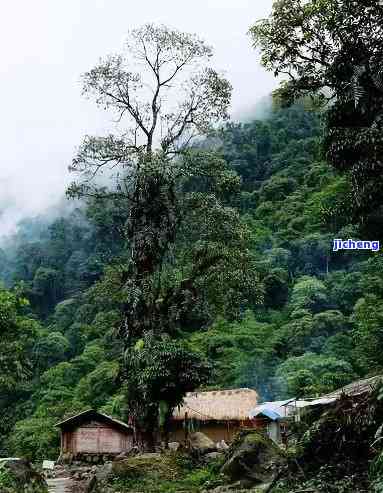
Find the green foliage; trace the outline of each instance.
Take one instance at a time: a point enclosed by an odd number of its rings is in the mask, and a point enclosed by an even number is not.
[[[355,237],[361,233],[341,214],[328,216],[327,212],[346,198],[345,180],[336,175],[318,156],[319,118],[299,104],[288,109],[272,111],[265,121],[224,127],[213,140],[227,162],[216,152],[193,150],[172,169],[182,173],[174,188],[179,215],[175,240],[163,258],[162,266],[138,290],[132,288],[126,232],[127,206],[118,195],[110,195],[101,202],[91,198],[79,211],[53,223],[52,227],[25,223],[14,240],[20,250],[16,259],[7,248],[3,251],[9,260],[4,279],[23,279],[24,285],[20,288],[32,304],[19,307],[17,337],[26,336],[23,352],[27,362],[25,380],[12,387],[6,400],[0,402],[2,455],[25,455],[39,459],[45,452],[54,459],[59,452],[55,424],[63,418],[92,406],[125,420],[128,410],[148,419],[153,427],[164,427],[173,407],[181,400],[184,392],[197,386],[212,388],[254,387],[264,400],[323,394],[368,373],[382,371],[379,310],[383,297],[383,266],[379,254],[331,252],[332,238]],[[127,365],[122,361],[124,314],[130,300],[142,300],[139,322],[149,320],[151,331],[139,332],[126,347]],[[43,304],[55,293],[48,281],[44,296],[39,298],[34,279],[49,280],[51,268],[63,279],[63,290],[53,306]],[[13,343],[9,337],[8,326],[0,341],[7,355]],[[132,401],[126,400],[126,391],[133,395]],[[244,208],[244,194],[251,195]],[[213,370],[207,384],[208,369]]]
[[[32,460],[40,460],[47,459],[56,460],[59,454],[59,447],[60,443],[56,426],[57,420],[48,413],[39,412],[32,418],[22,420],[17,423],[14,429],[9,442],[9,447],[19,456]]]
[[[114,491],[136,491],[140,490],[149,491],[153,493],[175,493],[186,491],[189,493],[198,493],[205,488],[212,488],[221,484],[219,472],[220,461],[204,466],[197,463],[193,463],[188,456],[183,456],[180,454],[168,453],[158,457],[153,457],[149,463],[143,459],[130,459],[124,470],[120,474],[116,474],[110,483]]]
[[[10,467],[9,468],[6,462],[0,465],[0,489],[2,493],[48,493],[48,492],[45,480],[32,469],[24,471],[20,476],[14,473]]]
[[[300,98],[309,96],[317,103],[326,109],[326,133],[323,143],[329,161],[339,170],[349,172],[353,186],[348,207],[341,207],[348,218],[355,217],[361,223],[370,215],[367,224],[378,226],[380,212],[376,215],[376,209],[382,206],[380,191],[382,176],[379,165],[382,146],[381,127],[383,88],[381,67],[383,11],[380,3],[373,0],[358,2],[338,0],[293,0],[281,0],[274,3],[272,13],[268,19],[261,20],[249,30],[255,46],[262,50],[262,64],[276,75],[288,74],[289,78],[281,83],[275,96],[288,105]],[[360,28],[355,39],[355,27],[358,23]],[[325,106],[332,99],[333,104]]]
[[[297,281],[292,291],[291,300],[292,315],[294,316],[294,312],[304,309],[313,312],[319,312],[328,307],[328,300],[324,283],[317,279],[306,276]]]
[[[356,328],[354,334],[356,345],[356,355],[358,363],[364,371],[368,371],[372,368],[380,368],[383,363],[381,352],[376,349],[382,347],[383,339],[382,323],[383,321],[383,304],[382,300],[373,295],[360,299],[355,306],[355,318]]]
[[[206,331],[200,331],[193,334],[190,339],[191,346],[196,350],[203,353],[209,360],[214,361],[214,371],[211,383],[213,387],[221,386],[225,388],[246,386],[253,387],[265,397],[272,394],[270,375],[278,360],[274,353],[273,347],[274,327],[270,324],[257,321],[251,312],[247,312],[244,318],[239,322],[229,322],[222,319],[217,321]]]
[[[30,355],[29,351],[33,342],[33,338],[37,335],[37,331],[39,327],[38,323],[33,319],[26,316],[26,309],[28,306],[28,301],[16,292],[11,292],[6,290],[0,286],[0,390],[0,397],[11,391],[30,375],[31,367]]]
[[[144,429],[152,430],[159,418],[163,427],[167,422],[176,406],[180,404],[186,393],[207,383],[210,373],[210,366],[201,358],[184,345],[165,336],[159,337],[153,334],[147,334],[125,353],[125,370],[126,374],[125,391],[127,399],[127,415],[131,416]]]
[[[299,397],[317,397],[343,386],[355,377],[352,367],[350,364],[337,358],[324,356],[312,353],[307,353],[298,357],[292,357],[283,362],[278,368],[276,372],[276,377],[277,385],[280,389],[280,396],[284,397],[293,395]]]
[[[10,489],[14,487],[14,482],[12,477],[8,469],[2,468],[0,468],[0,485],[3,490]]]
[[[99,365],[96,369],[89,373],[80,380],[76,386],[74,398],[89,405],[93,408],[98,409],[117,389],[117,379],[119,372],[119,366],[118,362],[109,362],[105,361]]]

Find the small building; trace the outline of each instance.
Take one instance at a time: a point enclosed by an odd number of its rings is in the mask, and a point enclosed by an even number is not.
[[[319,398],[291,399],[283,401],[265,402],[254,407],[249,414],[250,418],[254,420],[255,427],[265,431],[269,437],[277,443],[283,442],[283,435],[287,436],[287,430],[291,421],[299,422],[304,416],[313,411],[321,412],[333,405],[343,396],[352,397],[367,394],[373,391],[377,386],[383,382],[383,377],[379,375],[374,377],[358,380]]]
[[[95,456],[95,459],[107,456],[115,456],[130,449],[133,445],[133,441],[134,435],[132,427],[120,421],[91,409],[90,409],[65,420],[55,425],[61,429],[61,452],[60,457],[81,458],[85,458],[85,456]]]
[[[234,436],[240,428],[250,428],[254,427],[254,422],[249,418],[250,412],[257,404],[258,400],[258,395],[256,391],[248,388],[242,388],[240,389],[199,392],[194,392],[188,393],[184,399],[182,406],[176,409],[171,420],[170,441],[174,441],[183,442],[187,440],[187,435],[192,432],[201,431],[216,443],[223,440],[227,443],[231,442]]]
[[[259,430],[264,430],[267,434],[274,442],[279,443],[282,441],[282,434],[286,427],[287,421],[295,412],[295,401],[290,400],[284,401],[265,402],[255,407],[250,413],[250,418],[254,419],[255,428]]]

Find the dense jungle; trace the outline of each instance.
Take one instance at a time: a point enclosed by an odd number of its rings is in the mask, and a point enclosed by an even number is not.
[[[252,26],[248,40],[261,50],[263,66],[288,79],[244,121],[227,120],[231,85],[210,67],[193,77],[179,116],[172,112],[162,115],[161,100],[154,97],[149,106],[131,103],[129,90],[141,96],[140,80],[127,70],[122,57],[109,58],[83,76],[84,93],[100,105],[131,119],[134,124],[124,136],[86,137],[72,163],[74,182],[47,214],[21,220],[16,231],[1,240],[0,253],[0,457],[24,457],[34,462],[58,457],[60,443],[56,423],[89,407],[124,420],[133,418],[151,446],[155,431],[164,431],[173,411],[189,390],[255,388],[263,401],[322,396],[358,379],[379,374],[383,371],[383,260],[380,251],[333,250],[333,239],[382,241],[381,157],[381,103],[383,99],[383,74],[381,70],[383,10],[375,1],[309,0],[279,1],[275,3],[271,17]],[[383,491],[381,439],[375,432],[383,424],[380,389],[366,401],[343,402],[327,417],[320,436],[320,424],[288,453],[304,458],[287,480],[266,491]],[[148,25],[133,32],[133,42],[143,42],[144,52],[128,48],[153,70],[158,95],[163,89],[171,93],[174,87],[162,79],[161,55],[174,56],[175,70],[166,76],[175,80],[184,64],[209,57],[211,49],[201,41],[180,32]],[[363,428],[342,437],[360,434],[358,444],[369,458],[357,479],[346,466],[339,477],[327,455],[337,431],[332,418],[349,427],[346,415]],[[177,459],[186,480],[153,480],[145,491],[199,491],[218,485],[218,466],[198,467]],[[322,468],[315,483],[306,471],[307,489],[299,490],[293,479],[316,457]],[[140,491],[132,479],[116,483],[115,491]],[[167,129],[162,140],[155,136],[157,120]],[[338,462],[352,456],[351,448],[339,449]],[[108,170],[100,180],[97,173],[102,167]]]

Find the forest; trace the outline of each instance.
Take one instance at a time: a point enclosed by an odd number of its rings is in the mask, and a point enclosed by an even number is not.
[[[151,105],[131,103],[129,91],[143,98],[139,79],[125,69],[123,58],[111,57],[83,76],[84,92],[98,104],[132,119],[131,134],[85,138],[71,167],[76,180],[51,214],[21,220],[16,232],[1,241],[0,256],[0,457],[23,456],[35,461],[59,456],[59,438],[55,424],[66,417],[91,407],[124,420],[134,417],[151,447],[154,431],[165,429],[170,416],[189,390],[255,388],[263,401],[320,396],[363,377],[380,374],[383,369],[383,261],[380,252],[333,250],[333,239],[382,241],[381,161],[381,103],[383,99],[383,76],[376,59],[382,42],[379,21],[370,21],[376,3],[368,1],[334,11],[325,6],[338,2],[295,2],[277,1],[272,16],[250,28],[250,39],[262,50],[264,66],[278,75],[289,72],[291,77],[267,101],[267,113],[244,122],[226,121],[231,85],[210,67],[192,77],[179,116],[174,110],[164,115],[157,95],[163,90],[172,91],[160,70],[167,69],[167,80],[177,77],[184,64],[208,58],[210,48],[197,38],[149,25],[133,32],[132,42],[147,43],[148,51],[132,50],[153,73],[158,88]],[[286,47],[289,32],[303,18],[307,20],[306,46],[297,34]],[[365,16],[373,26],[354,37],[353,22]],[[325,26],[334,43],[318,44],[318,22]],[[162,51],[152,52],[153,44],[174,57],[174,72],[161,59]],[[158,120],[167,130],[159,145],[155,135]],[[100,167],[108,168],[107,179],[96,181]],[[353,72],[371,54],[366,71]],[[343,46],[339,47],[334,22],[342,32]],[[136,139],[141,131],[144,143]]]
[[[359,237],[359,226],[348,221],[337,207],[346,201],[350,192],[346,178],[333,170],[321,159],[320,144],[322,133],[319,115],[299,104],[291,108],[271,110],[267,119],[244,124],[229,123],[214,135],[215,147],[219,141],[219,153],[242,183],[233,197],[228,197],[231,209],[240,216],[240,226],[245,235],[246,249],[256,273],[260,291],[234,305],[232,296],[215,293],[215,311],[208,319],[198,313],[190,315],[175,338],[213,364],[213,372],[206,388],[252,387],[258,390],[264,400],[301,396],[318,396],[362,376],[379,372],[382,367],[380,322],[383,315],[383,264],[379,255],[369,252],[332,252],[332,238]],[[126,251],[123,230],[126,212],[119,201],[108,200],[107,206],[90,199],[49,224],[39,218],[22,223],[18,232],[1,251],[2,305],[8,315],[4,332],[14,334],[14,340],[7,337],[1,341],[3,354],[11,354],[14,366],[1,383],[3,388],[12,390],[2,402],[2,448],[25,452],[36,458],[57,454],[58,439],[54,424],[67,414],[92,407],[123,416],[119,341],[113,336],[120,320],[124,298],[122,277],[126,263]],[[16,380],[16,353],[19,357],[24,379]],[[188,260],[180,244],[179,258],[180,266]]]

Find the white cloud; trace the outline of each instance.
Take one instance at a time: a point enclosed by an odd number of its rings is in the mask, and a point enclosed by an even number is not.
[[[246,33],[250,25],[257,19],[267,16],[271,8],[272,0],[196,0],[192,2],[177,2],[173,0],[143,0],[139,2],[128,0],[67,0],[63,1],[43,0],[14,0],[3,4],[0,22],[0,41],[2,48],[0,67],[0,124],[1,146],[0,169],[0,204],[10,205],[0,219],[0,235],[12,226],[17,218],[42,211],[61,196],[69,180],[67,169],[76,148],[85,133],[101,132],[110,125],[107,115],[97,110],[92,103],[81,99],[79,80],[80,74],[93,66],[101,55],[120,51],[128,30],[148,22],[163,23],[185,31],[197,33],[216,48],[215,65],[224,70],[234,86],[233,115],[254,104],[256,100],[268,93],[274,84],[273,78],[259,66],[258,57]]]

